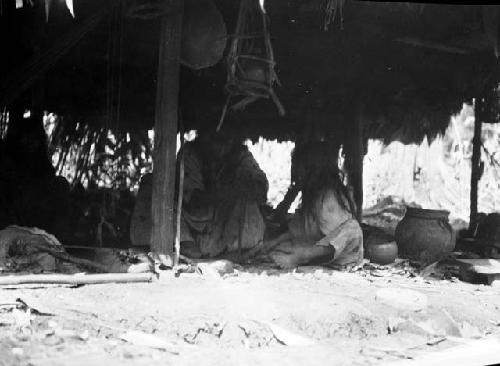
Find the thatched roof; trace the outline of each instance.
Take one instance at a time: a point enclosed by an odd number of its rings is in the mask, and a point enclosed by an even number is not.
[[[451,114],[458,112],[463,103],[482,94],[496,84],[498,67],[492,42],[486,35],[481,6],[439,5],[428,4],[423,8],[414,4],[346,1],[343,7],[343,30],[340,29],[339,18],[325,32],[322,27],[324,15],[320,0],[266,1],[266,9],[271,22],[271,32],[278,74],[282,84],[276,90],[287,112],[286,117],[279,117],[272,101],[262,100],[248,106],[245,111],[229,113],[224,128],[235,128],[251,137],[292,138],[305,132],[315,135],[342,135],[359,106],[369,137],[415,141],[446,128]],[[55,65],[45,77],[46,109],[62,114],[67,122],[83,122],[100,126],[110,123],[107,104],[109,98],[110,62],[114,62],[108,46],[114,37],[118,37],[122,46],[119,58],[121,80],[119,120],[113,119],[110,127],[133,131],[145,130],[153,126],[159,21],[125,18],[119,23],[110,16]],[[225,97],[226,69],[222,62],[213,67],[199,71],[181,68],[181,106],[186,128],[216,127]],[[30,53],[29,46],[22,50],[19,45],[29,39],[34,17],[39,15],[28,9],[18,12],[15,18],[0,16],[2,42],[13,56],[10,60],[2,59],[1,76],[5,77]],[[53,8],[44,43],[49,44],[100,6],[97,0],[75,1],[75,20],[63,6]],[[224,17],[229,34],[234,29],[238,2],[231,0],[213,0]],[[489,16],[498,19],[497,6],[488,10]],[[122,31],[112,31],[118,24]]]

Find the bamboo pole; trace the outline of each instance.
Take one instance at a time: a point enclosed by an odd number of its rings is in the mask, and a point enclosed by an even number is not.
[[[469,230],[472,231],[478,211],[477,202],[478,204],[478,185],[480,177],[480,166],[481,144],[482,144],[481,137],[482,125],[484,117],[484,110],[485,102],[483,97],[475,99],[474,111],[475,115],[473,143],[473,152],[471,166],[471,178],[470,201],[470,213]]]
[[[178,116],[179,72],[181,35],[182,30],[183,0],[171,0],[172,7],[169,13],[162,18],[160,40],[155,121],[154,156],[154,167],[152,189],[152,249],[156,252],[171,255],[173,254],[174,234],[174,192],[175,186],[176,144]]]
[[[180,147],[179,154],[178,158],[180,162],[179,165],[179,183],[178,187],[177,210],[176,225],[175,248],[174,267],[177,267],[179,263],[181,246],[180,244],[181,236],[181,230],[182,210],[183,200],[184,178],[184,130],[183,125],[181,120],[180,122]]]
[[[58,274],[44,274],[18,275],[0,276],[0,286],[5,286],[29,284],[59,284],[76,285],[93,284],[116,283],[150,282],[151,282],[155,275],[151,273],[111,273],[109,274],[76,274],[72,275]]]
[[[353,190],[354,201],[356,208],[355,214],[357,219],[361,221],[362,217],[363,193],[363,161],[365,153],[365,141],[363,135],[361,114],[359,111],[353,114],[353,131],[348,140],[347,145],[346,143],[347,166],[349,181]]]

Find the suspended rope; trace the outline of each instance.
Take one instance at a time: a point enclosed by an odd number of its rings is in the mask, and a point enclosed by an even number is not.
[[[121,88],[122,78],[121,74],[122,64],[123,27],[123,6],[121,5],[116,7],[110,20],[109,27],[109,34],[107,54],[106,95],[106,112],[107,116],[106,121],[106,128],[118,130],[120,114],[121,96]]]
[[[118,132],[120,120],[121,104],[122,79],[123,50],[123,43],[124,33],[123,28],[124,22],[125,8],[122,2],[119,7],[119,28],[118,33],[119,31],[118,52],[118,67],[117,74],[118,72],[117,81],[117,93],[116,116],[116,121],[115,128]]]
[[[105,126],[107,130],[110,125],[111,121],[112,107],[111,109],[112,99],[112,38],[113,40],[112,34],[113,16],[111,16],[109,21],[108,28],[108,33],[109,35],[107,45],[106,57],[107,61],[106,70],[106,111]]]
[[[241,0],[236,28],[233,39],[227,58],[227,77],[226,88],[228,94],[217,129],[218,132],[221,128],[232,97],[243,96],[240,100],[230,108],[237,111],[243,109],[249,104],[261,98],[271,98],[278,109],[279,114],[283,116],[285,111],[273,88],[275,83],[279,85],[279,80],[274,70],[275,64],[273,50],[270,38],[269,21],[258,0]]]

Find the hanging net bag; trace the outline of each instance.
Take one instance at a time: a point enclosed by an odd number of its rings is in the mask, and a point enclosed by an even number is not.
[[[269,30],[269,20],[258,0],[241,0],[235,34],[227,58],[227,69],[228,75],[226,85],[228,95],[217,130],[219,131],[232,98],[242,97],[230,109],[235,110],[242,110],[249,104],[261,98],[272,99],[278,109],[279,114],[283,116],[285,111],[274,90],[274,84],[280,85],[274,69],[275,64]]]

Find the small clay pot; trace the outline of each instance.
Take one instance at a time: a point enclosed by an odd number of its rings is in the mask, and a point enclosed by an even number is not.
[[[366,249],[367,251],[367,257],[371,262],[383,265],[389,264],[394,262],[397,257],[398,253],[398,248],[396,242],[392,241],[392,242],[383,243],[379,244],[374,244],[368,245]]]

